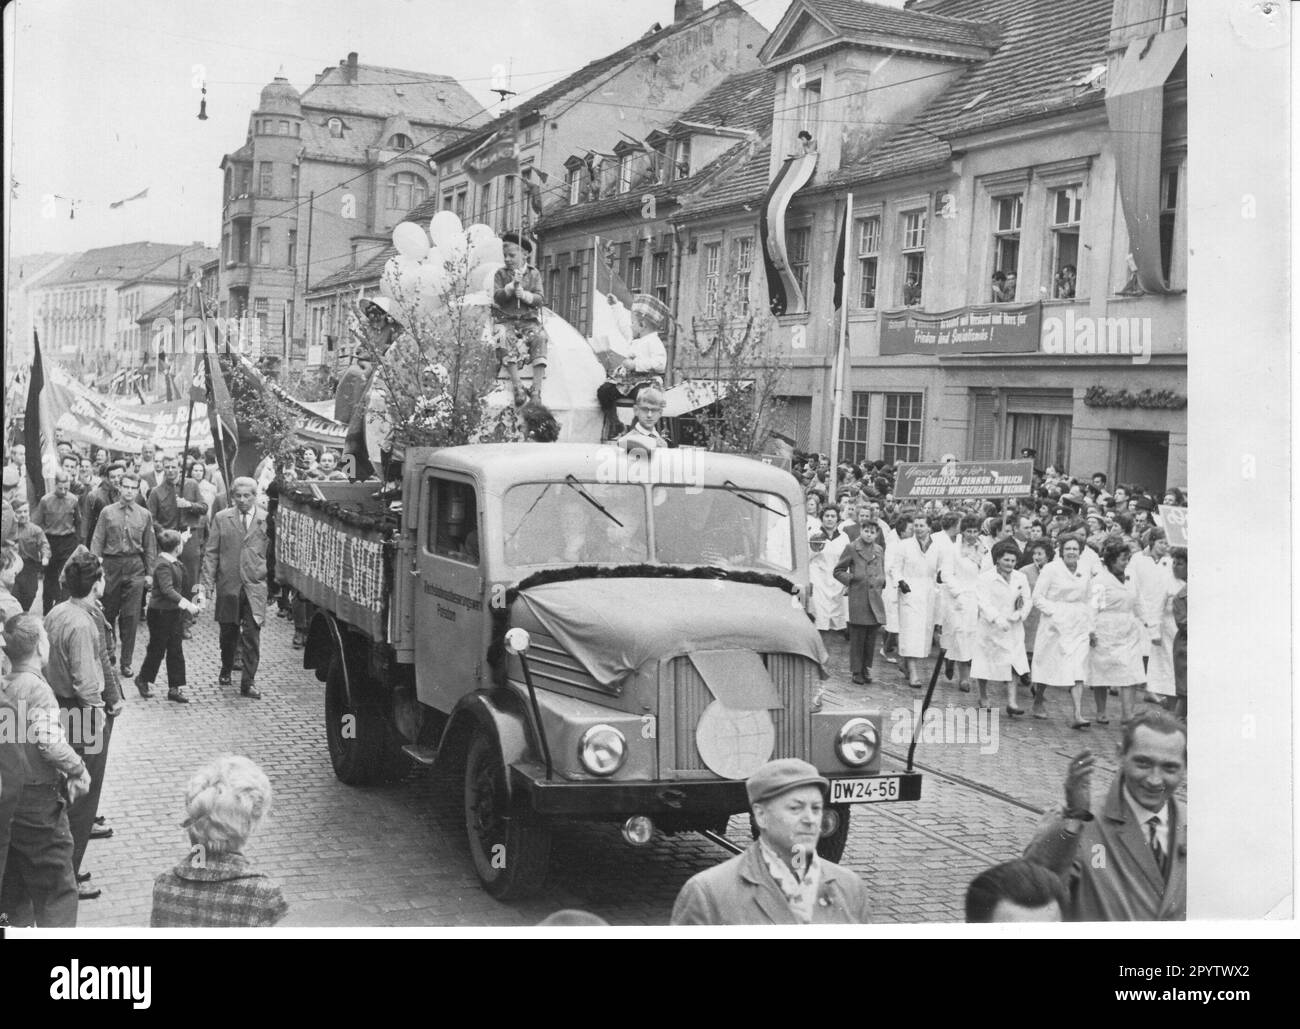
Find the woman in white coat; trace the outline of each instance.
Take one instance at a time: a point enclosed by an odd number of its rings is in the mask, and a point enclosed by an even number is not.
[[[887,564],[887,582],[896,587],[898,594],[900,668],[907,677],[911,687],[919,689],[923,687],[920,662],[929,656],[933,641],[935,600],[939,567],[940,548],[932,540],[929,522],[924,514],[918,511],[912,518],[912,536],[901,540],[894,550],[892,564]]]
[[[1018,677],[1028,671],[1029,664],[1025,648],[1024,620],[1033,609],[1030,589],[1026,576],[1015,568],[1020,552],[1014,541],[1004,540],[995,545],[992,554],[994,566],[980,573],[977,583],[978,637],[970,672],[979,682],[981,707],[988,706],[986,685],[1005,686],[1007,693],[1006,712],[1013,718],[1025,712],[1018,704]]]
[[[1171,594],[1176,591],[1176,585],[1168,555],[1169,550],[1164,529],[1152,526],[1141,535],[1142,550],[1133,555],[1126,572],[1139,593],[1145,616],[1150,619],[1142,638],[1143,663],[1147,673],[1147,689],[1149,693],[1173,696],[1174,692],[1171,663],[1168,669],[1167,689],[1158,689],[1150,667],[1152,662],[1161,660],[1157,656],[1162,640],[1162,620],[1170,603]],[[1160,685],[1166,685],[1162,679]]]
[[[1085,729],[1091,724],[1083,718],[1081,703],[1084,682],[1087,677],[1093,618],[1089,589],[1091,578],[1081,567],[1080,556],[1083,545],[1078,536],[1066,535],[1058,540],[1058,558],[1042,569],[1033,593],[1033,604],[1041,614],[1036,636],[1032,676],[1039,696],[1046,685],[1069,688],[1073,709],[1072,728]]]
[[[850,541],[847,535],[838,531],[839,511],[834,505],[827,505],[820,511],[820,528],[811,538],[809,544],[811,551],[809,566],[812,589],[812,610],[816,627],[820,631],[844,631],[847,625],[848,600],[844,585],[834,578],[834,570]]]
[[[1122,718],[1126,724],[1134,715],[1134,688],[1145,680],[1142,656],[1143,638],[1149,632],[1140,594],[1126,573],[1131,554],[1127,541],[1112,537],[1103,547],[1101,556],[1103,569],[1092,581],[1092,607],[1096,611],[1089,665],[1089,682],[1092,687],[1099,722],[1106,725],[1106,706],[1108,687],[1119,688]]]
[[[972,663],[976,650],[980,627],[978,603],[976,595],[984,553],[980,543],[980,518],[968,515],[959,522],[960,534],[956,541],[944,547],[941,556],[941,570],[942,582],[939,592],[944,598],[941,643],[947,659],[954,663],[961,692],[971,692]],[[981,701],[985,691],[981,685]]]

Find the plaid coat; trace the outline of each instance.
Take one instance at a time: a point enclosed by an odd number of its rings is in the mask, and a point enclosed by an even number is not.
[[[251,864],[241,853],[211,856],[200,866],[195,866],[191,857],[155,879],[150,926],[157,927],[270,927],[284,917],[288,909],[279,884],[262,873],[253,870]]]

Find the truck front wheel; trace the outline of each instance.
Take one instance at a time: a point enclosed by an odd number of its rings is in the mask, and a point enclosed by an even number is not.
[[[523,898],[540,890],[546,880],[551,844],[551,831],[545,824],[524,822],[511,812],[502,759],[495,744],[483,732],[476,732],[470,742],[467,753],[464,788],[464,813],[469,846],[476,872],[488,893],[500,900]]]
[[[336,653],[331,660],[326,680],[325,713],[327,745],[336,776],[347,785],[372,785],[388,779],[391,773],[384,754],[389,735],[382,714],[376,705],[363,696],[354,698],[354,705],[349,705],[344,683],[343,658]]]

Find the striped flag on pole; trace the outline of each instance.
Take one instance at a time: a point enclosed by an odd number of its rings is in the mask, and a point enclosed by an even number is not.
[[[24,417],[24,444],[26,452],[26,473],[29,481],[28,496],[33,506],[48,492],[53,489],[53,481],[58,465],[54,419],[50,399],[45,390],[45,378],[38,334],[34,333],[33,362],[29,380]]]

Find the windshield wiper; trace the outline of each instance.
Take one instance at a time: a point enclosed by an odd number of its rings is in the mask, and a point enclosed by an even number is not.
[[[723,486],[730,492],[744,500],[756,506],[782,517],[789,517],[786,513],[768,506],[755,498],[744,492],[732,481],[728,479],[724,481]]]
[[[578,492],[584,499],[621,528],[625,525],[586,490],[572,474],[567,474],[564,481],[566,485]]]

